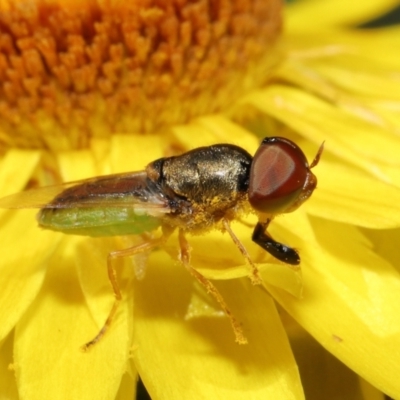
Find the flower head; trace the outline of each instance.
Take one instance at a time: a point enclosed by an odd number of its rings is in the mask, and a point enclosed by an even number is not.
[[[236,344],[227,318],[178,262],[177,238],[172,236],[164,247],[132,258],[118,259],[115,265],[123,299],[108,332],[87,354],[78,349],[101,329],[114,301],[106,267],[109,252],[134,245],[150,237],[87,238],[62,235],[36,228],[33,210],[1,211],[0,228],[2,248],[0,309],[1,373],[10,385],[0,387],[4,398],[66,397],[73,398],[133,398],[138,374],[153,398],[236,398],[303,399],[304,393],[290,344],[298,357],[299,324],[323,346],[363,378],[363,393],[373,390],[365,381],[393,397],[399,397],[398,368],[400,283],[396,243],[399,237],[400,203],[398,92],[397,27],[374,32],[338,28],[343,23],[357,23],[372,15],[386,2],[372,2],[339,13],[336,2],[311,2],[287,7],[286,32],[281,38],[281,6],[279,1],[138,1],[128,5],[121,1],[0,1],[0,141],[1,145],[0,186],[4,195],[34,186],[144,168],[150,161],[200,146],[218,143],[234,143],[254,154],[262,136],[286,136],[297,142],[311,160],[322,142],[326,141],[323,158],[314,171],[319,184],[311,199],[294,213],[276,218],[270,228],[273,237],[298,249],[302,258],[301,270],[287,267],[261,251],[251,240],[255,217],[231,225],[263,276],[263,287],[251,286],[244,258],[227,234],[217,231],[190,238],[192,267],[214,282],[241,325],[249,343],[245,347]]]
[[[1,36],[2,62],[2,81],[0,111],[3,130],[3,147],[10,146],[48,148],[55,150],[87,147],[92,137],[108,137],[115,132],[159,132],[197,116],[228,109],[235,97],[243,95],[267,80],[269,68],[278,61],[273,48],[281,30],[280,1],[253,0],[249,1],[172,1],[162,2],[141,0],[133,2],[111,1],[53,1],[15,2],[6,0],[1,3],[4,31]]]

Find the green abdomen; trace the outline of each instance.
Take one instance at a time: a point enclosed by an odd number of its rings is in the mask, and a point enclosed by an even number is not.
[[[132,207],[125,208],[121,207],[88,208],[84,207],[80,208],[47,208],[40,210],[37,217],[39,225],[44,228],[69,234],[98,237],[127,235],[134,234],[139,234],[153,230],[160,226],[161,223],[159,218],[143,214],[139,214],[135,213]]]

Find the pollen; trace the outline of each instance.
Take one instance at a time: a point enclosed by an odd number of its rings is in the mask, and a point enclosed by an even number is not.
[[[130,1],[110,0],[58,0],[0,0],[0,150],[12,147],[31,148],[64,149],[85,148],[92,137],[106,137],[115,132],[156,132],[187,121],[199,115],[227,110],[235,98],[262,84],[277,59],[273,50],[281,29],[281,2],[277,0],[141,0]]]

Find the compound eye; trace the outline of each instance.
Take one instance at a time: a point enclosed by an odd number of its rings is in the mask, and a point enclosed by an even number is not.
[[[249,192],[249,201],[252,207],[257,211],[269,214],[281,213],[293,211],[305,200],[310,196],[316,185],[316,177],[311,173],[309,165],[305,156],[301,149],[294,143],[286,138],[278,137],[271,137],[263,140],[253,159],[250,173]]]

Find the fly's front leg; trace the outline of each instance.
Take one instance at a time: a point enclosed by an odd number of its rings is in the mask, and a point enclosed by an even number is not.
[[[83,350],[86,351],[100,340],[104,335],[111,325],[113,319],[118,309],[119,304],[122,299],[121,291],[118,283],[116,271],[113,264],[114,260],[118,259],[118,258],[131,256],[148,251],[164,243],[168,238],[172,232],[164,233],[160,238],[151,240],[129,248],[110,252],[107,258],[107,265],[108,277],[114,293],[115,301],[103,326],[94,338],[83,346]]]
[[[249,254],[244,246],[237,237],[234,233],[231,228],[228,220],[224,219],[222,220],[224,228],[227,231],[231,237],[233,241],[240,251],[246,260],[249,266],[250,266],[251,272],[250,277],[252,284],[262,284],[262,279],[259,273],[259,271],[255,264],[253,262]]]
[[[300,256],[296,250],[274,240],[266,231],[272,219],[268,219],[265,223],[258,222],[255,228],[252,236],[252,240],[268,252],[275,258],[288,264],[294,265],[298,265],[300,262]]]
[[[235,336],[237,343],[242,344],[246,344],[247,340],[240,324],[236,319],[230,310],[222,296],[218,290],[210,280],[205,277],[199,272],[190,265],[190,246],[185,237],[182,228],[179,230],[180,256],[182,262],[185,267],[198,282],[205,288],[207,292],[213,296],[230,320]]]

